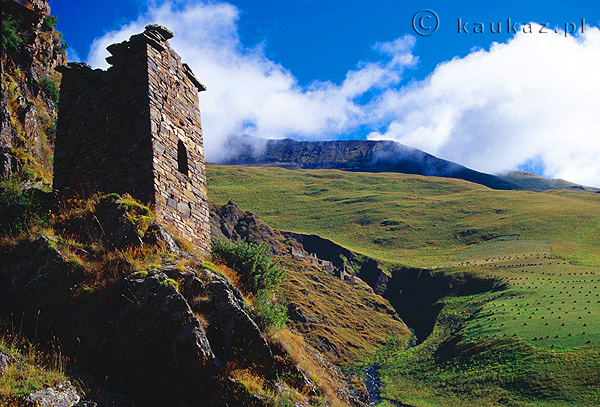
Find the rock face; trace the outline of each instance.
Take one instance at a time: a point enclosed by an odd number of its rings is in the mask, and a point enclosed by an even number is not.
[[[8,366],[11,360],[10,354],[6,352],[0,352],[0,376],[4,375],[7,371],[8,370]]]
[[[267,140],[245,136],[233,136],[227,142],[228,149],[233,155],[224,160],[221,164],[242,165],[261,165],[276,166],[293,169],[333,169],[369,172],[395,172],[462,179],[497,189],[507,190],[524,188],[521,186],[496,176],[475,171],[455,163],[435,157],[422,151],[389,141],[350,140],[330,141],[296,141],[291,139],[277,140]]]
[[[244,310],[244,300],[240,293],[225,278],[215,275],[208,287],[208,291],[212,294],[212,304],[218,328],[219,339],[214,342],[220,343],[226,358],[248,366],[254,364],[262,367],[266,371],[271,369],[274,362],[271,350],[257,325]]]
[[[206,324],[205,330],[211,349],[222,365],[232,361],[243,367],[257,367],[264,372],[270,371],[274,363],[273,355],[269,345],[256,324],[248,314],[241,292],[236,288],[224,277],[207,269],[199,270],[195,272],[178,270],[168,264],[163,270],[168,277],[179,282],[180,291],[195,315],[201,315]]]
[[[26,398],[27,402],[39,407],[72,407],[78,404],[81,399],[69,381],[61,383],[54,387],[36,391],[36,392],[29,394]]]
[[[168,384],[171,388],[163,395],[158,395],[164,402],[176,405],[186,405],[198,397],[204,396],[214,390],[212,377],[221,372],[222,365],[213,352],[204,330],[190,308],[187,302],[174,286],[163,283],[168,278],[164,273],[158,272],[149,275],[145,278],[126,279],[121,285],[137,303],[123,308],[115,322],[119,345],[122,349],[120,356],[121,363],[130,368],[128,382],[139,389],[156,394],[156,390]],[[143,304],[140,310],[138,304]]]
[[[64,258],[51,241],[43,237],[34,242],[25,242],[8,253],[1,254],[6,261],[0,266],[1,296],[9,302],[2,313],[18,312],[23,318],[23,332],[32,332],[37,327],[38,338],[60,338],[63,350],[115,389],[144,402],[151,400],[162,405],[187,405],[200,398],[210,399],[216,390],[214,377],[221,372],[222,365],[213,352],[204,331],[185,298],[174,286],[164,282],[169,278],[158,270],[143,278],[132,277],[120,279],[90,294],[73,294],[80,282],[85,280],[85,270]]]
[[[51,159],[56,127],[58,89],[61,75],[54,71],[54,67],[67,63],[61,34],[56,31],[53,25],[53,20],[49,18],[50,8],[47,0],[35,0],[30,2],[18,1],[2,1],[2,21],[11,27],[15,44],[2,51],[2,77],[0,115],[0,179],[17,174],[30,181],[43,181],[48,184],[52,168]]]
[[[234,202],[230,202],[211,211],[211,226],[213,237],[227,238],[232,240],[247,239],[250,243],[260,244],[267,243],[276,255],[285,255],[290,253],[290,248],[280,244],[285,239],[281,233],[273,229],[263,222],[258,219],[256,215],[251,212],[242,210]],[[291,241],[289,243],[299,252],[304,252],[302,246]]]
[[[57,247],[57,239],[42,236],[33,242],[26,241],[9,251],[0,254],[5,261],[0,265],[0,299],[7,302],[0,307],[1,316],[22,315],[22,332],[36,332],[38,339],[60,338],[61,349],[71,357],[95,380],[101,380],[110,391],[128,395],[133,399],[124,404],[194,406],[201,400],[203,406],[217,406],[223,393],[222,377],[225,365],[231,363],[240,368],[251,368],[268,376],[273,374],[275,360],[269,344],[247,311],[242,294],[223,276],[203,268],[181,268],[167,261],[149,272],[130,273],[122,278],[116,278],[91,291],[82,290],[80,286],[86,284],[88,271],[79,264],[68,261]],[[77,402],[65,386],[32,395],[42,405],[54,406],[73,405]],[[73,404],[42,404],[51,399],[73,401]],[[0,354],[0,372],[10,362]],[[100,224],[107,219],[99,217]]]

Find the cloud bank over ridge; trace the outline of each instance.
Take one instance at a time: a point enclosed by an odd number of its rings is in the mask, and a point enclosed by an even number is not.
[[[417,65],[418,57],[413,54],[416,39],[408,34],[393,41],[374,44],[373,48],[381,57],[376,61],[358,61],[340,84],[318,80],[302,87],[291,71],[266,57],[263,43],[248,47],[241,43],[237,29],[240,10],[228,3],[212,2],[163,1],[150,3],[148,9],[135,20],[98,38],[93,42],[87,60],[92,66],[107,68],[105,47],[141,31],[147,23],[160,23],[173,30],[176,35],[170,42],[209,90],[199,96],[208,161],[218,161],[228,153],[222,143],[231,134],[247,134],[267,138],[338,139],[361,128],[373,129],[368,135],[368,139],[391,139],[480,171],[496,173],[532,165],[543,169],[543,175],[563,178],[586,185],[600,186],[600,104],[596,100],[600,90],[600,76],[596,73],[600,62],[600,30],[589,26],[584,34],[564,37],[564,33],[532,34],[519,33],[505,43],[493,43],[489,50],[475,49],[469,55],[442,63],[426,78],[420,81],[407,81],[406,72]]]

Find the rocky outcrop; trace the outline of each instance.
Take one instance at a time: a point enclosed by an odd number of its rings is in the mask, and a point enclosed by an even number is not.
[[[50,17],[50,8],[47,0],[21,1],[2,1],[2,21],[10,28],[7,32],[15,44],[2,50],[2,77],[0,115],[0,179],[8,177],[13,174],[20,174],[25,180],[50,182],[49,176],[52,170],[51,158],[56,126],[58,89],[61,76],[54,71],[54,67],[67,63],[61,34],[56,31],[54,26],[55,20]]]
[[[57,386],[45,389],[39,390],[28,395],[25,400],[33,406],[42,407],[72,407],[78,405],[80,397],[69,381],[64,382],[57,385]]]
[[[19,323],[25,333],[35,333],[40,341],[58,338],[64,353],[77,360],[79,369],[85,371],[92,381],[112,393],[127,395],[125,405],[165,405],[180,406],[197,405],[197,400],[203,400],[202,406],[220,405],[224,391],[222,379],[225,365],[232,363],[239,368],[250,368],[265,375],[274,375],[275,360],[269,344],[247,311],[243,295],[224,276],[207,269],[196,267],[190,254],[181,253],[182,259],[190,259],[190,267],[180,267],[169,261],[171,254],[151,271],[133,271],[123,266],[124,277],[116,277],[92,289],[85,290],[90,271],[79,263],[67,260],[61,251],[61,244],[56,238],[42,236],[34,241],[25,241],[1,255],[6,261],[0,265],[0,298],[4,303],[0,308],[1,316],[20,315]],[[56,389],[49,389],[32,397],[49,398],[65,391]],[[172,239],[167,233],[165,240]]]
[[[211,233],[214,238],[225,238],[233,240],[245,239],[251,243],[260,244],[268,244],[275,255],[283,255],[291,253],[289,248],[281,244],[284,239],[282,234],[258,219],[256,215],[251,212],[242,210],[234,203],[230,201],[227,204],[220,207],[215,207],[210,211]],[[292,241],[288,243],[300,252],[304,252],[301,245],[296,244]]]
[[[264,372],[271,369],[274,362],[271,350],[257,325],[244,310],[244,300],[240,293],[232,287],[228,280],[219,276],[214,276],[208,287],[208,291],[212,294],[212,302],[219,338],[214,342],[220,344],[227,359],[236,361],[247,366],[254,364],[261,367]]]
[[[229,362],[235,362],[237,366],[246,367],[253,366],[264,372],[270,371],[274,363],[273,355],[269,345],[256,324],[248,314],[242,293],[230,283],[228,279],[208,269],[199,269],[195,271],[183,271],[176,269],[173,265],[167,264],[161,269],[170,278],[179,282],[180,291],[189,304],[195,315],[201,315],[206,324],[205,331],[212,350],[223,365]]]
[[[306,260],[328,273],[341,275],[339,268],[339,256],[336,257],[336,264],[319,257],[312,251],[307,251],[302,239],[302,235],[275,230],[264,222],[260,221],[256,215],[249,211],[242,210],[230,200],[226,205],[214,208],[211,212],[211,223],[212,235],[218,238],[225,238],[233,240],[245,239],[253,244],[267,244],[275,255],[284,256],[290,256],[295,259]]]
[[[11,355],[7,352],[0,352],[0,376],[5,375],[8,369],[8,366],[11,360]]]
[[[79,265],[66,260],[50,239],[42,237],[33,242],[24,242],[9,252],[1,254],[5,260],[0,268],[1,296],[9,302],[2,310],[3,316],[22,315],[23,332],[36,332],[39,338],[59,338],[64,352],[77,360],[80,365],[112,389],[130,395],[146,404],[150,400],[161,405],[188,405],[199,398],[211,398],[216,390],[214,377],[221,372],[222,364],[212,351],[205,332],[184,297],[173,284],[169,284],[167,275],[157,270],[144,277],[126,277],[90,292],[79,291],[78,286],[86,281],[86,270]]]

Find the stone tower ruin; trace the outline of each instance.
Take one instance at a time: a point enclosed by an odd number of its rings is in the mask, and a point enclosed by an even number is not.
[[[95,190],[106,192],[127,193],[144,202],[153,205],[157,218],[174,227],[181,236],[205,251],[209,249],[210,233],[203,145],[198,96],[205,88],[195,77],[190,68],[167,43],[174,35],[162,26],[148,25],[143,33],[134,35],[129,40],[107,47],[111,55],[107,60],[111,67],[105,71],[91,68],[84,63],[73,63],[57,68],[62,74],[54,164],[54,188],[58,190],[88,191]]]

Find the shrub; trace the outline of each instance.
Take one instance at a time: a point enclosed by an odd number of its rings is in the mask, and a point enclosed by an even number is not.
[[[2,14],[2,35],[0,44],[3,51],[10,49],[17,49],[22,44],[22,40],[19,34],[19,23],[13,18],[10,15]]]
[[[42,87],[51,98],[56,105],[59,101],[59,97],[60,93],[58,88],[56,84],[50,79],[46,77],[40,81],[40,83]]]
[[[13,176],[1,182],[0,183],[0,234],[4,234],[11,233],[18,234],[34,226],[44,226],[48,224],[49,220],[49,201],[51,197],[49,194],[37,189],[30,189],[22,190],[20,180],[17,176]]]
[[[277,299],[274,293],[270,290],[260,290],[257,295],[255,301],[255,305],[252,314],[253,318],[262,329],[269,327],[276,330],[279,330],[284,328],[287,321],[287,304],[281,299]]]
[[[274,259],[265,244],[257,245],[242,240],[235,242],[228,240],[213,240],[211,246],[212,251],[211,258],[216,261],[219,261],[241,274],[252,291],[256,293],[260,290],[267,290],[274,289],[280,286],[285,277],[285,271],[281,266],[278,260]]]
[[[235,242],[228,240],[214,240],[211,245],[212,252],[210,257],[215,261],[220,262],[240,274],[245,283],[256,296],[254,308],[252,314],[258,325],[263,329],[268,327],[278,330],[285,326],[287,319],[287,307],[284,301],[277,299],[276,293],[286,276],[286,270],[280,266],[279,260],[273,258],[266,244],[257,245],[243,240]]]
[[[43,20],[42,27],[45,31],[49,31],[55,28],[56,28],[58,18],[56,17],[58,16],[53,16],[49,15],[51,16],[45,16]]]

